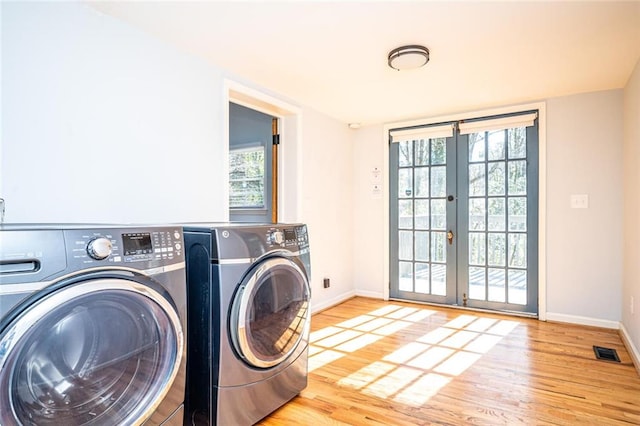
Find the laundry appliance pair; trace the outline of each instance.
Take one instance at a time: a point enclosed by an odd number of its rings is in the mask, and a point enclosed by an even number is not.
[[[251,425],[274,411],[297,395],[307,384],[307,367],[310,321],[310,276],[309,241],[306,226],[300,224],[288,225],[277,224],[257,225],[184,224],[188,293],[188,384],[185,425]]]
[[[275,410],[306,388],[310,315],[309,244],[305,225],[186,225],[148,226],[96,225],[16,225],[0,225],[0,425],[147,425],[251,425]]]

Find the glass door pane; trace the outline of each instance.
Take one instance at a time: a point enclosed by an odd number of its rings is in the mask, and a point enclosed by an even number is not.
[[[448,202],[448,197],[455,189],[455,175],[451,173],[451,164],[455,164],[455,149],[452,138],[435,138],[402,141],[391,145],[391,154],[393,165],[391,193],[392,197],[391,216],[393,222],[391,240],[393,247],[391,297],[442,303],[454,303],[456,298],[455,287],[455,247],[447,241],[447,232],[451,229],[455,229],[455,203]]]
[[[460,226],[458,287],[462,295],[461,304],[471,307],[537,313],[537,126],[483,131],[458,137],[459,155],[458,159],[459,189],[458,217],[463,218]]]

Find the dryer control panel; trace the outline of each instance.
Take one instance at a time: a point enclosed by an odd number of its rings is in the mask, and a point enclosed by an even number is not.
[[[250,261],[273,251],[288,251],[295,255],[309,252],[309,238],[306,224],[260,224],[238,223],[236,224],[189,224],[183,225],[186,233],[203,233],[211,235],[211,258],[213,262],[232,260]]]
[[[275,226],[269,229],[266,234],[266,242],[272,246],[281,247],[293,248],[297,247],[302,249],[308,247],[308,238],[306,226],[295,226],[279,227]]]

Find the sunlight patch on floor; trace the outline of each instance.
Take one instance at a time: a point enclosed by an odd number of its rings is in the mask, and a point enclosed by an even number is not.
[[[383,338],[393,334],[423,320],[437,311],[425,309],[405,308],[393,305],[389,305],[371,312],[343,321],[334,326],[325,327],[310,334],[309,367],[310,372],[329,363],[341,358],[347,354],[357,351]],[[329,355],[324,355],[324,351],[331,349]]]
[[[418,312],[418,308],[411,308],[405,307],[392,312],[391,312],[385,316],[388,318],[397,319],[402,319],[409,316],[410,315],[415,313]]]
[[[333,326],[329,327],[326,327],[320,330],[315,331],[310,333],[310,343],[314,343],[325,338],[339,333],[345,330],[345,328],[334,327]]]
[[[475,321],[478,317],[471,315],[460,315],[443,326],[445,327],[459,329],[461,329],[467,326],[471,323]]]
[[[450,336],[456,332],[456,330],[451,328],[439,327],[419,338],[416,340],[419,342],[431,344],[437,344]]]
[[[477,333],[460,330],[449,337],[440,343],[441,347],[442,346],[448,347],[456,349],[460,349],[464,347],[478,336],[480,335]]]
[[[345,330],[341,332],[321,340],[314,343],[315,345],[328,348],[332,348],[362,335],[363,333],[352,330]]]
[[[354,327],[355,330],[366,332],[370,332],[394,322],[394,319],[382,318],[376,318],[367,322]]]
[[[359,389],[367,385],[388,373],[396,367],[396,364],[381,362],[375,362],[366,366],[360,370],[341,379],[338,384],[353,387],[351,388]]]
[[[308,364],[308,370],[311,371],[326,365],[337,360],[341,358],[345,355],[344,353],[328,350],[326,350],[309,357]]]
[[[488,330],[487,333],[496,335],[505,336],[511,333],[519,324],[517,321],[502,320]]]
[[[461,374],[475,363],[482,356],[479,354],[471,353],[463,351],[457,351],[435,368],[432,370],[438,373],[445,374],[451,376],[457,376]]]
[[[416,407],[420,406],[426,403],[431,397],[435,395],[452,380],[452,378],[434,373],[430,373],[421,376],[407,387],[397,394],[393,399],[397,402]]]
[[[417,342],[411,342],[402,347],[395,351],[383,357],[383,360],[399,364],[407,363],[406,362],[420,354],[426,351],[430,346],[428,345]]]
[[[467,370],[518,326],[518,321],[483,318],[468,314],[463,314],[402,346],[381,354],[379,359],[337,380],[338,385],[349,387],[382,399],[392,399],[397,402],[416,407],[424,404],[441,389]],[[391,304],[384,307],[312,333],[309,355],[309,371],[325,366],[384,338],[389,337],[413,325],[417,324],[437,312],[427,309],[409,308]],[[423,322],[420,326],[431,326]]]
[[[413,382],[419,376],[421,372],[420,370],[403,366],[396,366],[396,368],[389,371],[378,379],[372,382],[364,388],[363,393],[381,398],[386,399],[401,391]]]
[[[455,353],[455,350],[449,348],[437,347],[437,346],[431,348],[423,353],[420,354],[413,359],[408,361],[407,364],[408,365],[426,370],[430,370],[442,362]]]
[[[363,348],[383,338],[385,336],[381,335],[369,334],[365,334],[350,341],[344,343],[334,348],[343,352],[347,352],[351,353]]]
[[[464,328],[469,331],[480,332],[485,332],[499,321],[497,319],[487,318],[479,318],[474,321]]]
[[[377,318],[375,316],[367,315],[361,315],[337,324],[336,328],[348,329],[349,328],[354,328],[361,324],[366,323]]]
[[[499,336],[484,334],[482,334],[473,341],[466,345],[465,350],[473,352],[482,354],[486,353],[496,345],[504,336]]]

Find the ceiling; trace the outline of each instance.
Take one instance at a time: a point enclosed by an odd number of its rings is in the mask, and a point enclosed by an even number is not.
[[[177,47],[264,88],[347,123],[374,124],[514,104],[571,94],[624,87],[640,56],[640,1],[558,2],[484,1],[454,2],[411,1],[301,1],[103,1],[91,4],[94,8],[131,24]],[[396,71],[386,66],[389,50],[408,44],[420,44],[430,48],[430,62],[420,70]]]

